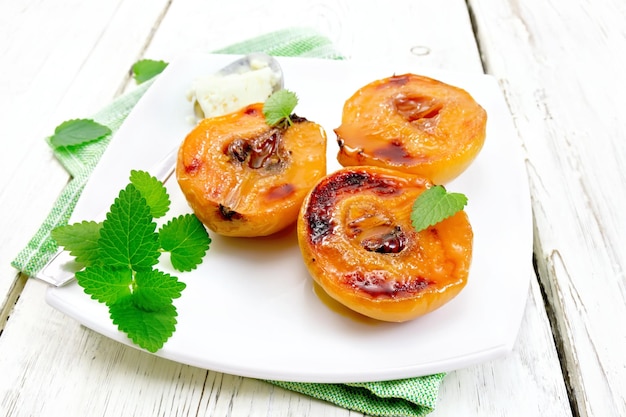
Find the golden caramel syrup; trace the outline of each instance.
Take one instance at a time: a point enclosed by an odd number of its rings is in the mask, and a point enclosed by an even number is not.
[[[323,304],[335,313],[359,323],[370,325],[377,325],[381,323],[381,321],[365,316],[343,305],[328,295],[320,285],[314,282],[313,285],[313,291]]]

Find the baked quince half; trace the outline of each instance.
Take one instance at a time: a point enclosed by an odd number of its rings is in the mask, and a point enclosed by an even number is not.
[[[216,233],[227,236],[245,237],[266,236],[282,230],[296,221],[301,204],[309,190],[326,172],[326,134],[321,126],[303,118],[292,115],[289,123],[272,127],[267,124],[263,111],[263,103],[256,103],[229,114],[202,120],[185,138],[179,150],[176,171],[178,183],[191,208],[203,224]]]
[[[302,206],[297,225],[298,240],[304,261],[313,279],[328,295],[349,308],[366,316],[383,321],[400,322],[411,320],[437,309],[458,295],[467,283],[472,254],[473,232],[466,213],[461,211],[419,232],[412,226],[411,213],[413,204],[417,197],[433,184],[426,178],[374,166],[345,167],[321,179],[307,196]]]
[[[335,131],[339,145],[338,160],[344,166],[372,165],[391,168],[425,177],[437,184],[445,184],[459,175],[471,164],[482,148],[486,134],[487,113],[467,91],[428,77],[412,74],[402,74],[374,81],[357,90],[344,104],[341,124]]]

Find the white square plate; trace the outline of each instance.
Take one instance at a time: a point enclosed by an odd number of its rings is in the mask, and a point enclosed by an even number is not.
[[[406,378],[453,370],[500,356],[512,350],[522,317],[532,270],[532,223],[527,179],[519,140],[497,82],[487,75],[433,71],[375,61],[366,63],[299,58],[279,58],[285,75],[285,87],[299,94],[298,114],[323,125],[328,133],[328,170],[338,169],[334,128],[339,126],[343,102],[360,87],[376,79],[408,72],[420,73],[466,89],[488,112],[487,138],[481,154],[464,174],[446,187],[450,190],[466,194],[470,200],[466,209],[474,230],[474,254],[468,284],[459,296],[435,312],[404,324],[378,323],[339,313],[318,297],[300,255],[294,229],[271,238],[255,239],[224,238],[211,233],[212,243],[202,265],[195,271],[184,273],[173,271],[165,259],[159,268],[175,275],[188,286],[176,303],[179,315],[176,333],[156,355],[215,371],[256,378],[311,382],[359,382]],[[194,77],[213,72],[235,58],[227,55],[193,54],[171,63],[144,95],[119,130],[90,179],[70,222],[93,218],[107,208],[127,182],[131,168],[147,170],[180,143],[193,126],[189,119],[193,112],[186,96]],[[46,302],[93,330],[122,343],[134,346],[110,321],[106,306],[91,300],[76,283],[47,290]],[[190,210],[174,178],[167,183],[173,205],[166,219]]]

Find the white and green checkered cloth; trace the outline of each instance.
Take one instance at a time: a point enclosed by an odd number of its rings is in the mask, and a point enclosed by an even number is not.
[[[137,102],[151,85],[150,80],[140,85],[134,90],[118,98],[95,115],[92,119],[111,128],[112,134],[99,141],[66,148],[53,148],[55,155],[71,176],[71,180],[61,193],[50,213],[35,235],[11,264],[16,268],[31,277],[40,271],[57,250],[57,246],[50,236],[50,231],[57,226],[67,223],[90,174],[118,129]],[[434,409],[444,373],[429,376],[390,381],[340,384],[300,383],[277,381],[268,381],[274,385],[332,403],[345,408],[373,416],[397,417],[404,416],[424,416]],[[213,52],[218,53],[244,54],[258,51],[277,56],[291,56],[342,59],[329,40],[312,30],[304,28],[294,28],[269,33]]]

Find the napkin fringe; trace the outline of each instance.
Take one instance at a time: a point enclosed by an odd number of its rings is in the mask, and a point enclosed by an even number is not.
[[[445,374],[442,373],[418,378],[421,385],[417,390],[415,384],[416,378],[388,381],[360,383],[336,384],[289,382],[271,380],[267,382],[279,387],[293,391],[335,404],[340,404],[345,408],[355,411],[379,417],[423,417],[430,413],[434,410],[437,400],[439,386]]]

